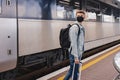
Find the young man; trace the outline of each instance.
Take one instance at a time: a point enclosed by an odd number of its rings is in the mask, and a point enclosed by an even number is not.
[[[84,29],[82,25],[83,20],[84,22],[85,16],[85,12],[81,10],[77,10],[76,13],[76,17],[77,21],[73,24],[69,31],[69,35],[71,43],[71,45],[69,49],[70,54],[69,55],[70,64],[70,68],[67,74],[64,79],[65,80],[69,80],[72,76],[73,74],[73,80],[78,80],[79,72],[79,65],[82,55],[82,54],[84,51],[84,36],[85,32],[84,34]],[[75,67],[74,65],[75,63]],[[77,24],[79,25],[76,25]]]

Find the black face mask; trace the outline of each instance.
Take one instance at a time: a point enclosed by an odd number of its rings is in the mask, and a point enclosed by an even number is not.
[[[82,16],[78,16],[77,19],[78,22],[82,22],[84,19]]]

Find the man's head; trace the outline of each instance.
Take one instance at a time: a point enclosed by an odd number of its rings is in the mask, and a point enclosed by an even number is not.
[[[85,17],[85,12],[82,10],[77,10],[76,13],[77,21],[80,22],[84,21]]]

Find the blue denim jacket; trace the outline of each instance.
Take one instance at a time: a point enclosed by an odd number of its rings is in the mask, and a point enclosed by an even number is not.
[[[79,25],[79,27],[76,25],[73,25],[70,29],[69,33],[71,44],[70,49],[69,47],[69,52],[72,47],[71,53],[75,58],[79,58],[79,60],[82,56],[83,51],[84,53],[84,38],[85,32],[84,34],[85,30],[84,32],[84,27],[77,22],[74,23],[77,23]],[[80,27],[80,32],[79,37],[78,35],[79,28]],[[77,39],[77,35],[78,37],[78,41]]]

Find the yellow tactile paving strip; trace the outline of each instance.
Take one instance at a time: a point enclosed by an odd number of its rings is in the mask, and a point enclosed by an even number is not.
[[[120,51],[120,46],[117,47],[105,53],[104,54],[104,55],[98,57],[83,65],[82,67],[82,71],[85,70],[95,64],[102,60],[115,53],[119,51]],[[65,75],[60,77],[56,80],[63,80],[63,79]]]

